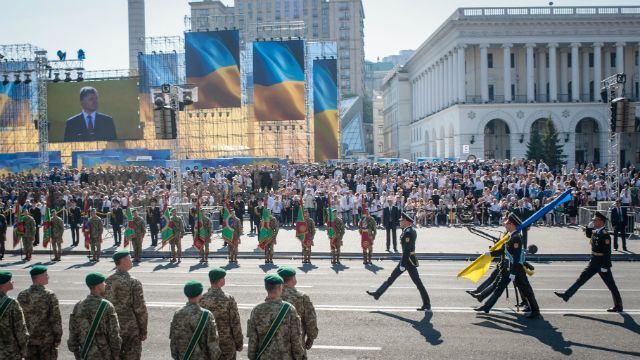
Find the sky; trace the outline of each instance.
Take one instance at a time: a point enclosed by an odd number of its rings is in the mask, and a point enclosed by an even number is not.
[[[128,68],[127,0],[0,0],[3,15],[2,22],[4,31],[0,32],[0,45],[29,43],[46,49],[52,59],[59,49],[67,52],[67,58],[75,58],[77,49],[83,49],[86,53],[85,67],[90,70],[115,70]],[[477,7],[524,6],[548,6],[548,1],[496,0],[470,1],[449,0],[444,3],[424,0],[363,0],[365,15],[365,58],[372,60],[395,54],[404,49],[415,49],[459,7]],[[184,19],[189,13],[188,0],[146,0],[146,36],[173,36],[182,34],[185,28]],[[581,0],[555,1],[555,6],[583,6],[612,5],[603,1]],[[639,0],[616,0],[615,6],[639,6]],[[234,0],[222,0],[227,4],[232,4]]]

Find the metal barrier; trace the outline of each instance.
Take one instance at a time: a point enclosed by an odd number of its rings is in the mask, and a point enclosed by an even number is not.
[[[610,229],[612,229],[611,218],[611,208],[606,206],[606,204],[601,204],[599,203],[597,207],[589,207],[591,206],[580,207],[578,210],[578,225],[586,227],[590,223],[593,216],[596,211],[604,211],[608,219],[607,226]],[[627,209],[627,223],[626,234],[637,234],[640,230],[640,214],[634,208],[628,207],[623,207]]]

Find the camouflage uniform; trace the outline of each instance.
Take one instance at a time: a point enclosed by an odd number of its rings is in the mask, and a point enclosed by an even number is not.
[[[230,216],[233,220],[233,227],[234,231],[232,244],[231,242],[228,247],[229,255],[229,263],[237,263],[238,246],[241,242],[240,237],[242,229],[241,228],[241,223],[237,217],[233,215]]]
[[[34,219],[31,215],[23,216],[24,228],[24,233],[22,237],[22,243],[25,255],[25,260],[31,260],[32,255],[33,251],[33,245],[35,238],[36,228],[36,224]]]
[[[172,320],[170,330],[170,345],[172,358],[181,360],[197,327],[203,311],[209,311],[196,304],[188,304],[175,313]],[[200,338],[190,358],[192,360],[219,359],[221,352],[219,347],[216,323],[213,314],[210,314],[203,330]]]
[[[62,219],[58,216],[51,218],[51,229],[52,239],[51,241],[53,254],[54,256],[54,261],[59,261],[61,257],[61,247],[63,240],[64,227],[64,223]]]
[[[134,260],[139,261],[141,256],[142,250],[142,244],[146,231],[146,224],[143,218],[138,215],[138,216],[133,217],[134,230],[135,236],[132,242],[133,248],[133,256]]]
[[[305,345],[308,341],[312,342],[318,337],[317,318],[315,309],[308,295],[303,292],[299,291],[294,287],[285,287],[283,290],[282,299],[290,303],[294,306],[300,317],[302,334],[301,340]],[[306,357],[306,350],[305,352],[305,359]]]
[[[269,214],[269,227],[272,231],[271,237],[266,241],[265,248],[265,263],[273,263],[274,246],[278,242],[276,241],[279,228],[279,224],[276,218]]]
[[[336,216],[334,220],[335,224],[335,238],[330,240],[330,245],[332,257],[332,264],[339,264],[340,262],[341,247],[343,244],[343,237],[345,233],[345,228],[343,220]]]
[[[304,348],[303,348],[300,318],[295,308],[291,306],[271,341],[263,353],[260,359],[265,360],[282,360],[303,359],[305,355]],[[261,343],[279,312],[283,304],[283,299],[271,299],[267,298],[263,303],[257,305],[252,311],[247,325],[248,349],[248,356],[250,360],[255,360]]]
[[[367,243],[361,240],[361,244],[363,251],[363,258],[365,265],[366,263],[370,264],[371,260],[373,244],[376,235],[377,227],[376,222],[374,218],[367,214],[361,220],[359,225],[360,227],[359,231],[362,235],[362,229],[365,225],[369,235],[369,242]]]
[[[108,360],[117,359],[120,353],[122,342],[117,314],[114,306],[109,302],[105,308],[101,321],[97,327],[93,341],[87,353],[87,359],[103,359]],[[70,316],[69,325],[69,338],[67,343],[70,351],[75,354],[76,358],[79,358],[81,349],[84,343],[100,304],[103,298],[95,295],[89,295],[85,299],[78,302],[75,306]]]
[[[29,339],[29,334],[21,306],[17,300],[13,299],[6,309],[4,314],[0,319],[0,359],[7,360],[19,360],[27,357],[27,346]],[[8,295],[0,293],[0,305],[4,302]]]
[[[173,225],[174,236],[172,240],[170,240],[171,251],[172,255],[172,261],[175,261],[176,257],[176,252],[178,259],[181,259],[182,254],[181,245],[181,241],[184,234],[184,226],[181,218],[176,215],[171,217],[171,221]]]
[[[207,262],[209,254],[209,248],[211,241],[211,237],[213,232],[212,227],[212,223],[209,217],[203,214],[202,221],[205,234],[204,237],[204,244],[200,250],[199,250],[201,258],[201,262]]]
[[[148,315],[143,293],[143,289],[140,281],[130,276],[129,272],[117,271],[105,280],[105,298],[113,304],[117,313],[120,327],[120,332],[122,340],[122,344],[120,355],[120,360],[133,359],[141,359],[142,339],[146,338],[147,334],[147,329]]]
[[[307,231],[306,239],[302,243],[302,247],[303,263],[310,263],[311,249],[314,244],[313,240],[316,232],[315,227],[315,221],[308,216],[305,219]]]
[[[89,217],[89,234],[90,250],[94,260],[99,261],[101,251],[101,247],[103,228],[103,224],[101,219],[97,216]]]
[[[222,354],[221,359],[228,360],[236,359],[236,351],[241,351],[243,346],[243,337],[237,304],[234,298],[219,288],[211,288],[205,293],[200,301],[200,306],[212,312],[215,318],[215,321],[219,336],[219,343]]]
[[[20,293],[17,299],[23,309],[27,326],[30,334],[28,346],[28,358],[45,360],[52,359],[57,359],[57,345],[61,343],[62,333],[62,323],[58,300],[55,294],[51,291],[40,285],[33,285]]]

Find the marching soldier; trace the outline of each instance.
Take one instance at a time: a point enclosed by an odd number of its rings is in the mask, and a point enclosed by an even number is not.
[[[64,227],[64,223],[62,219],[58,217],[57,213],[54,209],[51,213],[51,234],[52,238],[51,243],[54,259],[53,257],[53,261],[61,261],[61,253],[62,251],[61,246],[63,242]]]
[[[161,208],[158,206],[156,198],[151,198],[151,205],[147,211],[147,222],[149,226],[151,237],[151,245],[156,248],[157,245],[162,215],[161,212]]]
[[[232,226],[234,230],[232,242],[229,243],[229,263],[237,263],[238,247],[241,242],[240,238],[241,234],[241,227],[240,220],[233,214],[231,214]]]
[[[114,305],[104,298],[105,292],[105,277],[101,273],[93,272],[86,275],[85,282],[91,293],[83,300],[79,301],[74,307],[69,319],[69,338],[67,344],[70,351],[74,354],[76,359],[101,359],[110,360],[119,358],[122,342],[117,314]]]
[[[423,305],[417,309],[419,311],[430,310],[431,308],[429,296],[419,276],[417,268],[419,264],[415,252],[415,244],[417,236],[415,229],[413,227],[413,218],[402,211],[400,221],[400,225],[403,230],[401,235],[402,257],[400,262],[393,271],[389,277],[375,292],[365,291],[377,301],[384,293],[405,270],[409,273],[411,280],[413,281],[420,293]]]
[[[148,315],[141,282],[137,279],[128,274],[133,265],[129,250],[121,250],[112,255],[116,268],[116,272],[107,278],[105,282],[105,298],[111,302],[115,308],[118,318],[122,343],[120,354],[120,360],[131,359],[133,360],[141,358],[142,346],[142,341],[146,340],[147,332]]]
[[[302,339],[302,333],[300,319],[295,307],[281,298],[283,291],[283,278],[276,274],[267,274],[264,279],[267,297],[263,303],[257,305],[252,311],[247,325],[248,349],[248,356],[250,360],[260,359],[265,360],[276,360],[303,359],[305,355]]]
[[[142,251],[142,245],[146,231],[146,225],[144,220],[139,214],[137,209],[132,210],[134,229],[135,236],[132,242],[134,262],[140,262]]]
[[[32,256],[33,250],[33,246],[35,237],[36,229],[36,223],[29,211],[26,207],[23,211],[23,215],[24,231],[22,238],[22,243],[25,254],[25,261],[30,261]]]
[[[371,264],[371,260],[372,254],[373,243],[375,239],[377,230],[377,226],[376,222],[374,218],[370,216],[365,205],[363,208],[363,216],[359,223],[359,232],[361,236],[361,245],[363,252],[363,265]]]
[[[303,258],[302,263],[304,264],[306,263],[311,264],[311,259],[310,261],[312,248],[314,244],[313,240],[315,235],[315,224],[314,220],[310,218],[307,209],[303,209],[303,217],[306,224],[305,235],[302,241],[302,252]]]
[[[340,264],[341,247],[343,244],[343,237],[345,233],[345,228],[343,220],[339,217],[336,216],[337,211],[335,208],[331,208],[330,211],[334,212],[335,234],[333,238],[330,238],[330,245],[332,257],[331,264]]]
[[[28,330],[30,334],[28,346],[28,358],[45,360],[52,359],[57,359],[58,353],[58,348],[61,342],[63,330],[58,298],[51,290],[44,288],[48,283],[49,277],[47,271],[47,267],[42,265],[33,266],[30,272],[32,283],[31,287],[23,291],[19,294],[17,299],[23,309]]]
[[[90,259],[93,261],[99,262],[101,251],[101,247],[103,228],[103,224],[101,219],[97,216],[95,208],[90,209],[89,228],[89,232],[90,250],[92,258]]]
[[[6,294],[13,289],[12,273],[8,271],[4,271],[0,270],[0,359],[15,360],[26,359],[28,355],[28,348],[29,334],[28,330],[20,303]]]
[[[202,293],[204,289],[202,283],[191,280],[186,283],[184,287],[184,293],[188,299],[188,303],[174,314],[172,320],[170,328],[170,346],[172,358],[177,360],[188,359],[219,359],[221,353],[219,345],[216,322],[212,313],[209,310],[200,308],[199,302],[202,298]]]
[[[265,264],[269,263],[273,264],[274,247],[277,242],[277,236],[279,229],[279,224],[276,218],[269,212],[268,228],[272,231],[270,238],[266,240],[265,249]]]
[[[212,235],[213,231],[212,227],[212,223],[209,217],[205,214],[203,214],[202,220],[204,232],[204,237],[203,239],[204,243],[202,247],[201,247],[199,251],[201,259],[200,258],[200,263],[208,263],[209,249]]]
[[[170,241],[171,250],[172,258],[169,262],[176,262],[176,255],[177,253],[178,263],[180,263],[182,254],[181,245],[181,241],[184,234],[184,225],[181,218],[177,216],[177,210],[172,208],[171,213],[171,221],[173,226],[174,236]]]
[[[211,287],[200,301],[200,306],[212,312],[214,316],[216,325],[218,332],[220,349],[222,353],[221,360],[231,360],[236,359],[236,352],[242,351],[243,347],[243,337],[238,307],[234,297],[224,292],[222,288],[225,284],[226,271],[220,267],[209,270],[209,276]]]
[[[317,319],[315,309],[308,295],[296,289],[297,282],[295,269],[288,266],[282,266],[276,272],[282,277],[284,282],[284,287],[282,299],[290,303],[294,306],[300,317],[302,334],[301,338],[304,345],[306,359],[306,350],[311,349],[314,341],[318,336]]]
[[[578,291],[578,289],[597,273],[602,279],[612,295],[614,304],[612,308],[607,309],[608,312],[623,312],[623,305],[620,293],[613,277],[611,270],[612,265],[611,260],[611,237],[605,226],[607,219],[602,213],[596,212],[592,220],[592,224],[586,228],[586,236],[591,239],[590,241],[592,252],[590,262],[573,285],[564,292],[554,292],[557,296],[561,298],[566,302]]]

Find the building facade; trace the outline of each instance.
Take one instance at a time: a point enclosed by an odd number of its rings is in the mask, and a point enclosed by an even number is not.
[[[638,56],[640,49],[640,7],[541,7],[537,8],[459,8],[429,37],[403,67],[396,68],[384,81],[385,151],[407,159],[426,158],[524,158],[532,129],[544,133],[552,124],[559,133],[569,166],[592,162],[602,167],[608,160],[608,110],[600,95],[600,81],[618,72],[628,75],[624,94],[635,101],[639,99],[640,66]],[[640,139],[637,133],[621,135],[621,159],[623,163],[640,163]]]
[[[335,41],[337,44],[339,68],[339,84],[341,94],[346,97],[364,94],[364,11],[361,0],[234,0],[234,6],[227,6],[216,0],[205,0],[191,3],[191,31],[212,31],[216,29],[240,28],[242,41],[250,42],[260,39],[280,38],[292,36],[298,36],[310,41]]]

